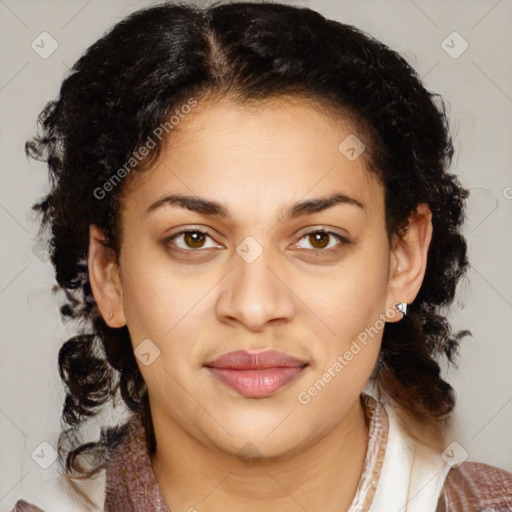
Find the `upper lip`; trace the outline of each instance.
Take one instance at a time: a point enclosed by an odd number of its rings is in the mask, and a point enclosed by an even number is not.
[[[282,352],[275,350],[267,350],[258,352],[254,352],[243,350],[237,350],[223,355],[214,360],[204,363],[205,367],[247,370],[254,370],[281,367],[302,367],[307,365],[307,362]]]

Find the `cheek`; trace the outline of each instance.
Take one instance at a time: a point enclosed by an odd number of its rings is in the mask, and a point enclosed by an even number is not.
[[[169,262],[165,252],[151,247],[146,251],[139,245],[137,250],[131,250],[127,244],[124,258],[121,262],[124,312],[132,343],[135,349],[143,340],[149,339],[158,349],[161,357],[159,363],[165,362],[165,367],[172,371],[180,372],[180,368],[174,369],[175,361],[194,365],[195,340],[199,340],[204,329],[205,315],[205,307],[212,308],[210,296],[205,296],[219,278],[204,272],[198,280],[182,274]],[[149,371],[146,367],[140,367],[143,374]]]
[[[126,237],[121,254],[121,272],[123,295],[123,303],[126,319],[130,332],[134,334],[133,340],[136,345],[136,338],[152,336],[157,339],[163,338],[186,313],[191,307],[191,303],[199,292],[196,287],[186,286],[183,277],[174,270],[164,250],[148,240],[148,236],[143,233],[138,233]]]
[[[362,246],[352,253],[339,267],[337,271],[323,277],[314,294],[310,292],[308,298],[308,305],[323,322],[322,335],[318,335],[313,353],[316,362],[313,375],[308,384],[313,386],[310,394],[308,389],[304,389],[304,402],[311,401],[311,410],[323,407],[330,403],[338,403],[337,412],[342,411],[363,389],[373,370],[380,350],[383,329],[385,325],[383,318],[386,306],[388,265],[389,255],[385,244],[367,242],[367,246]]]
[[[301,293],[307,297],[307,302],[318,316],[331,329],[326,329],[326,334],[335,337],[342,342],[349,341],[364,329],[373,325],[386,308],[389,253],[376,244],[371,247],[362,246],[348,256],[332,273],[326,274],[320,278],[315,277],[314,282],[310,282],[308,290],[303,289]]]
[[[175,313],[178,309],[179,296],[173,286],[150,265],[133,265],[127,264],[123,279],[123,303],[126,320],[135,346],[139,338],[160,338],[171,328],[174,322]]]
[[[325,417],[325,411],[330,410],[330,421],[318,422],[316,434],[325,434],[346,412],[368,382],[377,360],[379,354],[383,330],[385,323],[382,316],[385,311],[387,273],[374,260],[365,262],[361,261],[351,266],[350,272],[340,272],[336,279],[326,280],[323,292],[310,297],[314,304],[312,308],[329,328],[321,330],[324,334],[316,338],[316,347],[312,351],[316,362],[311,375],[297,397],[297,402],[307,415],[313,417]]]
[[[182,391],[178,383],[186,380],[186,369],[193,365],[192,348],[191,340],[199,339],[203,318],[198,318],[198,311],[194,307],[205,293],[203,287],[186,285],[182,277],[178,277],[150,253],[146,257],[142,251],[126,252],[127,256],[122,261],[123,301],[126,320],[135,355],[142,352],[150,354],[148,365],[142,358],[137,357],[137,364],[152,396],[158,401],[165,401],[167,396],[181,397]]]

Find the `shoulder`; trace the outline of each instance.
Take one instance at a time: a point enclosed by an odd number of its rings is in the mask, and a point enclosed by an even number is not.
[[[17,501],[12,512],[44,512],[44,511],[36,506],[29,503],[23,500],[18,500],[20,501]]]
[[[438,503],[437,512],[473,512],[477,511],[494,512],[503,512],[512,510],[512,473],[500,468],[483,463],[466,461],[448,472]]]
[[[105,478],[108,483],[112,480],[119,479],[119,475],[126,473],[130,468],[130,460],[133,454],[133,448],[139,446],[134,444],[133,437],[141,444],[143,441],[139,440],[144,434],[142,423],[138,416],[134,415],[121,425],[101,429],[101,443],[109,446]],[[84,480],[80,485],[83,492],[99,506],[98,499],[104,499],[105,483],[102,476],[98,479]],[[43,509],[20,498],[15,504],[11,512],[45,512]],[[67,499],[75,511],[77,503],[73,495],[64,495],[59,488],[57,495],[59,499]],[[47,507],[52,498],[52,494],[45,495]],[[130,478],[123,484],[129,487],[130,483]],[[114,489],[118,495],[118,489],[116,489],[114,485]],[[59,502],[61,508],[65,505]]]

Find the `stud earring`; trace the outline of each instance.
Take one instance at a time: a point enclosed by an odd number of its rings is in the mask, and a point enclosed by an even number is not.
[[[402,302],[398,303],[398,302],[394,304],[394,307],[398,310],[403,313],[404,317],[407,313],[407,308],[408,304],[406,302]]]
[[[109,318],[109,320],[112,319],[113,315],[113,313],[110,313]]]

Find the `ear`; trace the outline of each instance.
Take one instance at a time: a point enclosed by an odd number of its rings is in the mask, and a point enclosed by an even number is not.
[[[126,324],[126,320],[123,307],[123,301],[121,281],[118,267],[114,250],[106,246],[104,243],[106,239],[101,229],[94,225],[91,225],[89,231],[88,270],[90,283],[95,300],[98,305],[100,312],[108,326],[114,328],[122,327]]]
[[[427,263],[427,255],[432,236],[433,229],[431,221],[432,215],[430,208],[426,203],[421,203],[410,216],[406,233],[401,238],[395,235],[391,254],[386,307],[388,311],[395,311],[394,315],[386,320],[392,323],[401,320],[402,314],[393,305],[398,302],[412,303],[420,289],[425,274]]]

